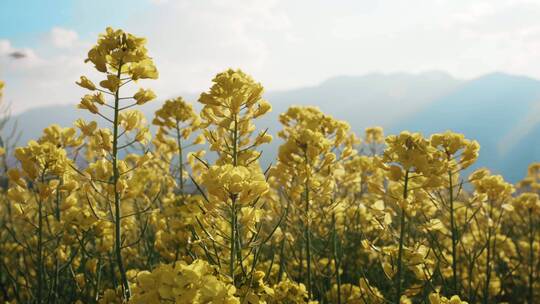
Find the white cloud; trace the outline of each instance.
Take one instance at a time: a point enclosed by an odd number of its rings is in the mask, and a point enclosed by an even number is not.
[[[137,18],[127,26],[132,32],[148,37],[150,54],[154,57],[160,73],[160,79],[153,85],[160,96],[166,97],[186,91],[198,91],[206,89],[216,73],[229,67],[242,68],[251,73],[257,73],[268,67],[270,35],[285,35],[289,22],[286,15],[276,9],[277,1],[242,1],[202,0],[200,1],[180,1],[163,3],[143,18]],[[291,35],[285,39],[291,39]]]
[[[149,53],[153,56],[160,71],[160,80],[147,83],[163,98],[186,92],[199,92],[208,88],[214,75],[228,67],[241,68],[251,74],[269,90],[291,88],[314,84],[335,75],[401,71],[414,72],[437,69],[446,71],[461,78],[469,78],[497,70],[540,77],[540,28],[536,19],[540,12],[540,3],[536,0],[432,0],[340,1],[334,2],[306,0],[293,1],[237,0],[207,0],[187,1],[147,0],[157,3],[130,17],[123,24],[124,29],[137,35],[147,37]],[[92,73],[92,67],[83,63],[88,49],[95,40],[95,36],[78,35],[75,31],[63,28],[48,29],[46,39],[33,49],[12,46],[7,40],[0,40],[0,77],[7,81],[9,95],[17,110],[45,104],[77,102],[82,93],[73,83],[80,75]],[[18,50],[28,55],[24,60],[14,60],[7,55]],[[95,35],[103,29],[93,29]]]
[[[36,49],[14,47],[9,40],[0,40],[0,78],[6,82],[5,95],[5,100],[10,103],[14,113],[20,112],[29,108],[57,104],[76,103],[80,97],[82,91],[74,84],[80,75],[87,74],[90,69],[84,65],[85,49],[89,46],[86,44],[56,52],[48,52],[49,45],[43,45]],[[14,53],[24,54],[24,57],[13,57]]]
[[[203,1],[174,1],[162,3],[145,12],[144,18],[135,15],[123,28],[136,35],[147,37],[149,53],[155,60],[160,73],[160,79],[142,84],[154,88],[160,98],[167,98],[183,92],[199,92],[208,88],[213,77],[216,73],[229,67],[242,68],[251,73],[258,73],[266,67],[269,55],[267,35],[274,33],[282,34],[288,25],[288,21],[285,15],[274,11],[277,2],[264,1],[260,0],[247,2],[239,0],[235,1],[205,0]],[[73,83],[82,75],[92,75],[95,82],[100,81],[92,66],[83,62],[91,42],[79,40],[76,32],[61,28],[53,28],[42,42],[36,49],[37,55],[31,66],[24,67],[23,60],[14,60],[6,56],[0,56],[0,78],[6,80],[6,99],[12,101],[14,111],[19,112],[31,107],[55,104],[76,103],[84,92]],[[8,41],[1,41],[0,50],[12,51],[14,49]],[[292,34],[283,38],[291,41]]]
[[[149,0],[151,3],[159,5],[162,4],[168,3],[170,1],[168,0]]]
[[[12,47],[10,41],[8,40],[3,39],[1,40],[0,41],[0,55],[4,55],[8,54],[12,51]]]
[[[8,58],[17,61],[18,66],[22,68],[26,68],[30,67],[39,62],[39,59],[35,53],[33,49],[27,48],[17,48],[13,47],[10,41],[5,39],[0,39],[0,63],[6,63]]]
[[[58,48],[70,48],[74,46],[78,39],[78,35],[75,31],[59,27],[55,27],[51,30],[50,35],[50,39],[53,45],[54,46]]]

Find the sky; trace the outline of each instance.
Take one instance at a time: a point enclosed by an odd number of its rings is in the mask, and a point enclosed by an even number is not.
[[[160,79],[143,84],[154,89],[160,98],[169,98],[186,92],[195,93],[207,90],[215,74],[229,67],[242,69],[264,85],[267,90],[280,90],[315,85],[331,77],[341,75],[362,75],[368,73],[419,72],[435,70],[444,71],[458,78],[467,79],[498,71],[540,78],[540,0],[266,0],[92,0],[2,0],[0,6],[0,78],[6,82],[5,99],[10,102],[15,113],[34,107],[78,102],[85,91],[74,84],[82,74],[98,79],[91,65],[83,63],[87,52],[108,25],[148,38],[148,49],[160,72]],[[13,58],[13,53],[22,54],[23,58]]]

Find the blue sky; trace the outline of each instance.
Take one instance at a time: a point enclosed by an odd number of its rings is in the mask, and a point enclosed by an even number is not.
[[[142,12],[153,4],[146,0],[89,0],[84,1],[80,0],[2,0],[0,15],[0,38],[9,39],[15,46],[28,47],[36,47],[39,43],[40,37],[48,32],[53,27],[69,28],[77,32],[81,38],[85,39],[94,36],[107,26],[122,26],[128,17]]]
[[[96,76],[90,65],[84,63],[86,53],[106,26],[120,27],[127,31],[148,38],[148,48],[160,72],[160,79],[150,84],[160,98],[168,98],[186,92],[197,93],[207,89],[214,75],[227,67],[242,68],[263,84],[267,90],[280,90],[315,85],[331,77],[341,75],[361,75],[373,72],[391,73],[400,72],[416,73],[435,70],[446,72],[458,78],[467,79],[498,71],[540,78],[540,1],[534,0],[318,0],[96,0],[89,1],[47,0],[2,0],[0,12],[0,78],[6,82],[5,98],[12,103],[15,112],[42,105],[77,103],[82,92],[73,84],[81,75]],[[13,59],[12,53],[23,53],[25,58]]]

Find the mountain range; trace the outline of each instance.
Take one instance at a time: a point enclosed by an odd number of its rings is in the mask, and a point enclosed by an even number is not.
[[[272,112],[256,123],[259,128],[267,128],[274,134],[280,127],[277,117],[291,105],[316,105],[326,113],[350,123],[353,131],[360,135],[366,127],[378,125],[384,127],[387,134],[394,134],[404,130],[421,132],[426,135],[447,130],[463,133],[468,138],[478,140],[481,145],[480,157],[475,167],[489,167],[493,172],[503,174],[508,181],[516,182],[525,175],[528,164],[540,160],[540,81],[532,78],[501,73],[494,73],[468,80],[457,79],[443,72],[428,72],[419,74],[401,73],[388,74],[374,73],[361,76],[342,76],[331,78],[315,86],[265,93],[265,97],[273,106]],[[69,127],[77,118],[94,119],[92,115],[71,105],[33,108],[14,117],[22,134],[20,144],[24,144],[30,139],[38,137],[42,129],[53,123]],[[264,163],[270,163],[276,154],[279,140],[275,140],[269,147],[264,148]],[[154,111],[161,105],[158,100],[142,107],[150,121]],[[196,101],[197,94],[184,94],[187,100]]]

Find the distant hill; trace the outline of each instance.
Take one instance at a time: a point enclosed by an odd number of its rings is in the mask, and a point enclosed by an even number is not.
[[[316,86],[284,91],[270,91],[265,96],[273,106],[272,112],[256,125],[267,127],[273,135],[280,127],[278,120],[279,114],[285,112],[290,105],[311,105],[318,106],[322,111],[339,119],[349,122],[354,132],[361,135],[366,127],[373,126],[379,126],[388,127],[396,121],[404,118],[438,98],[450,92],[460,85],[461,81],[441,72],[429,72],[418,74],[408,74],[404,73],[386,74],[374,73],[362,76],[342,76],[331,78]],[[272,157],[276,155],[278,145],[272,145],[266,149],[262,159],[266,162],[270,162]]]
[[[420,131],[426,135],[447,130],[463,133],[469,138],[478,140],[481,145],[480,158],[476,166],[485,166],[499,173],[503,173],[506,179],[513,181],[521,179],[526,172],[528,164],[533,161],[540,161],[540,96],[540,81],[530,78],[499,73],[495,73],[465,82],[448,94],[433,101],[415,113],[391,126],[387,131],[396,132],[403,130]]]
[[[342,76],[331,78],[316,86],[282,91],[268,91],[264,97],[272,103],[273,111],[256,124],[261,128],[268,128],[273,135],[280,128],[277,116],[292,105],[315,105],[334,117],[348,121],[356,133],[361,134],[366,127],[376,125],[383,126],[388,134],[404,130],[419,131],[427,135],[448,129],[463,133],[469,138],[478,140],[482,146],[481,156],[477,166],[486,166],[502,174],[513,183],[523,177],[530,162],[540,161],[540,81],[525,77],[497,73],[466,81],[456,79],[442,72],[428,72],[417,74],[398,73],[392,74],[383,74],[375,73],[362,76]],[[88,119],[93,118],[86,111],[78,110],[75,105],[37,108],[21,113],[15,117],[23,134],[21,144],[32,138],[36,138],[46,126],[55,123],[64,126],[70,126],[75,119],[82,117]],[[264,148],[263,163],[267,164],[273,161],[279,144],[278,140],[269,146]],[[160,106],[161,102],[157,101],[144,106],[143,110],[150,121],[155,110]],[[196,94],[183,94],[187,100],[196,101]]]
[[[92,114],[86,110],[78,109],[76,104],[71,105],[61,105],[42,107],[31,109],[14,116],[7,128],[10,129],[15,121],[17,122],[17,128],[22,132],[19,144],[22,145],[26,144],[30,139],[35,139],[41,135],[43,129],[52,124],[57,124],[63,127],[72,126],[75,121],[80,118],[87,120],[98,120],[104,127],[107,123],[104,120],[97,116]],[[143,105],[142,110],[150,123],[154,113],[158,106],[158,101],[154,104],[150,105]]]
[[[403,118],[442,96],[450,92],[461,84],[461,81],[441,72],[428,72],[419,74],[408,74],[404,73],[386,74],[375,73],[362,76],[342,76],[331,78],[316,86],[277,92],[268,92],[265,97],[272,103],[274,116],[285,111],[291,104],[300,105],[316,105],[326,112],[340,119],[347,120],[352,126],[355,131],[359,131],[369,126],[378,125],[386,126],[392,124],[395,120]]]

